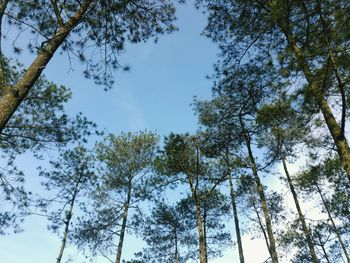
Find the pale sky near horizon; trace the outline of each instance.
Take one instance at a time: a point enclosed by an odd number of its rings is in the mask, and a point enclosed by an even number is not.
[[[45,70],[45,74],[48,80],[64,85],[72,89],[73,93],[73,98],[67,106],[68,113],[73,114],[81,111],[91,120],[97,123],[99,127],[113,133],[144,130],[155,131],[162,136],[174,132],[178,133],[193,132],[197,129],[197,120],[190,105],[194,96],[204,99],[211,97],[211,82],[204,77],[212,72],[212,67],[216,60],[218,52],[214,43],[200,35],[206,23],[206,16],[189,4],[179,6],[177,12],[179,31],[175,32],[170,35],[161,36],[158,43],[149,42],[135,45],[127,45],[127,52],[121,56],[121,63],[131,65],[131,71],[127,73],[116,72],[114,88],[106,92],[100,87],[96,87],[92,80],[87,80],[82,77],[83,66],[73,60],[73,70],[68,73],[69,63],[65,55],[60,56],[56,54]],[[24,224],[24,232],[16,235],[0,236],[0,263],[33,263],[54,262],[61,242],[57,236],[46,230],[46,223],[42,218],[29,217]],[[246,235],[243,241],[246,245],[246,263],[261,263],[268,257],[264,243],[258,240],[251,241]],[[34,181],[38,184],[35,167],[36,162],[24,156],[19,160],[27,175],[27,184],[30,188]],[[127,235],[123,253],[125,259],[132,258],[133,253],[140,250],[139,242]],[[212,263],[232,263],[239,262],[236,248],[230,248],[225,254],[223,258],[213,260]],[[81,263],[84,257],[76,256],[75,248],[69,248],[68,252],[72,254],[74,258],[73,262]],[[32,58],[28,55],[22,54],[18,59],[25,64],[29,64]],[[108,262],[98,258],[98,263]],[[3,45],[9,47],[10,42]]]

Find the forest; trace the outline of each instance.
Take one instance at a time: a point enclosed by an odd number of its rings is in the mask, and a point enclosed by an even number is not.
[[[146,263],[285,263],[350,263],[350,149],[349,145],[350,75],[350,1],[345,0],[42,0],[0,0],[0,263],[27,263],[28,257],[25,247],[33,242],[41,242],[34,262],[42,262],[42,255],[50,249],[48,244],[58,245],[50,252],[51,262]],[[181,24],[179,10],[189,10],[192,18],[202,17],[205,24],[199,37],[215,47],[215,60],[205,80],[210,85],[209,96],[191,94],[190,108],[196,123],[182,131],[157,132],[158,126],[144,125],[144,129],[128,129],[121,125],[121,117],[112,109],[100,110],[114,91],[128,89],[117,82],[132,73],[134,65],[127,65],[122,58],[140,46],[145,49],[150,42],[154,51],[163,41],[174,41],[189,23]],[[181,126],[180,98],[170,94],[164,101],[147,101],[157,112],[167,114],[172,101],[179,104],[177,120],[169,120]],[[70,87],[49,79],[49,67],[60,79],[75,82],[67,71],[77,71],[81,79],[96,89]],[[116,127],[120,125],[118,132],[100,125],[99,119],[106,119]],[[11,239],[18,240],[28,231],[33,233],[15,245],[5,246]],[[141,94],[156,92],[145,85],[135,88]],[[160,79],[161,71],[152,76],[146,72],[144,78]],[[96,112],[93,119],[84,110],[87,106]],[[105,101],[99,101],[97,93],[106,97]],[[197,71],[193,68],[185,73],[191,75]],[[187,34],[181,41],[190,41]],[[59,70],[68,64],[70,69]],[[188,51],[196,53],[192,45]]]

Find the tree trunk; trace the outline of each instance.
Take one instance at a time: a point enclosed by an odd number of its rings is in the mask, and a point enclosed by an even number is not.
[[[237,209],[236,204],[235,194],[233,185],[233,181],[231,173],[229,173],[229,177],[230,193],[232,206],[234,219],[236,236],[237,240],[238,248],[240,263],[244,263],[244,258],[243,249],[240,231],[239,221]]]
[[[178,244],[177,233],[177,229],[175,228],[174,232],[175,230],[175,263],[179,263],[179,259]]]
[[[197,199],[196,201],[195,199],[196,212],[197,226],[198,230],[199,244],[199,259],[200,263],[206,263],[206,249],[204,237],[204,230],[202,221],[201,216],[201,211],[200,204]]]
[[[56,263],[60,263],[62,259],[68,237],[70,223],[72,216],[73,209],[75,201],[77,195],[77,191],[76,191],[73,196],[71,201],[69,210],[66,216],[66,221],[64,222],[65,226],[65,227],[62,240],[60,249],[59,254],[56,260]]]
[[[297,45],[295,40],[290,30],[290,25],[288,20],[286,23],[285,18],[278,19],[278,23],[287,40],[290,47],[297,60],[297,62],[303,73],[309,85],[308,90],[313,97],[317,103],[322,113],[325,120],[327,126],[336,145],[338,154],[342,162],[343,167],[347,174],[348,179],[350,183],[350,150],[349,145],[341,128],[336,120],[327,100],[326,99],[323,91],[312,72],[302,52]]]
[[[348,263],[350,263],[350,258],[348,253],[344,242],[334,221],[333,216],[332,216],[328,206],[324,198],[321,190],[319,187],[317,182],[315,182],[316,188],[320,196],[325,209],[327,213],[332,226],[333,230],[336,235],[342,249]]]
[[[206,221],[206,208],[204,208],[203,215],[203,235],[205,246],[205,262],[207,263],[208,261],[208,255],[207,238]]]
[[[1,134],[8,122],[30,90],[56,51],[61,45],[75,26],[79,23],[88,9],[92,1],[85,0],[77,11],[60,29],[52,38],[48,40],[44,46],[40,50],[37,56],[31,65],[27,69],[21,79],[12,87],[6,87],[3,91],[0,101],[0,132]]]
[[[243,134],[248,152],[248,156],[250,161],[251,167],[256,185],[258,195],[259,195],[260,200],[266,225],[269,241],[269,248],[271,254],[271,258],[273,263],[278,263],[278,257],[276,249],[276,244],[275,239],[273,233],[272,224],[270,214],[267,203],[266,197],[264,191],[263,186],[258,175],[258,172],[254,157],[252,151],[251,146],[250,137],[247,130],[245,129],[243,121],[241,116],[239,117],[240,121],[240,124],[243,131]]]
[[[302,229],[304,233],[310,252],[312,259],[314,263],[319,263],[312,239],[307,225],[299,203],[297,194],[295,191],[295,189],[288,170],[287,168],[286,159],[284,155],[285,154],[281,154],[281,158],[282,160],[283,166],[287,179],[294,201],[298,214],[300,220],[302,225]]]
[[[254,197],[253,196],[252,203],[253,207],[256,214],[259,226],[263,234],[267,249],[272,259],[272,254],[271,254],[269,242],[268,237],[266,233],[265,229],[263,225],[263,223],[260,217],[258,209],[256,205]]]
[[[120,234],[119,241],[117,249],[117,253],[115,263],[119,263],[121,262],[121,258],[123,245],[126,227],[128,214],[128,210],[130,205],[131,197],[131,183],[128,187],[127,199],[125,204],[124,205],[124,211]]]

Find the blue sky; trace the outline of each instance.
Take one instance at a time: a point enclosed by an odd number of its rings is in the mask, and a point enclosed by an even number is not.
[[[206,23],[206,17],[191,5],[179,6],[177,11],[179,31],[169,35],[161,36],[157,44],[150,41],[146,43],[126,46],[127,52],[121,56],[120,62],[131,66],[131,71],[126,73],[120,72],[115,72],[115,84],[112,90],[104,92],[102,88],[95,85],[93,81],[84,79],[82,75],[83,66],[77,61],[72,61],[73,70],[69,70],[69,63],[66,56],[56,54],[45,70],[45,74],[48,79],[54,82],[71,88],[73,92],[73,98],[67,106],[68,113],[74,114],[81,111],[91,120],[97,123],[99,127],[113,133],[119,133],[125,131],[152,130],[163,136],[173,132],[179,133],[188,132],[194,132],[197,128],[197,120],[190,105],[195,95],[203,99],[211,97],[211,82],[204,77],[212,72],[212,67],[216,60],[217,50],[214,43],[200,35]],[[0,237],[0,261],[4,263],[30,263],[53,262],[58,253],[59,245],[59,239],[53,234],[46,230],[46,223],[42,218],[32,217],[26,220],[24,232],[20,234]],[[28,187],[36,187],[38,180],[33,160],[25,156],[20,159],[22,168],[27,172]],[[140,248],[134,247],[141,244],[127,235],[124,252],[125,257],[129,257]],[[251,243],[255,246],[254,254],[247,255],[247,262],[253,262],[258,256],[261,243]],[[234,262],[232,249],[226,253],[225,258],[214,261],[218,263]],[[17,58],[27,66],[31,61],[32,57],[25,52]],[[5,47],[9,50],[10,43],[4,42]],[[266,251],[262,251],[262,259],[266,258]],[[75,249],[69,249],[70,253],[75,254]],[[251,242],[246,237],[246,243]],[[74,262],[81,262],[76,258]]]

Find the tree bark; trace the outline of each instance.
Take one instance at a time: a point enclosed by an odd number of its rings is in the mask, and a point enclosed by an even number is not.
[[[319,107],[325,120],[325,122],[336,145],[338,154],[342,162],[343,167],[347,174],[348,179],[350,183],[350,149],[349,145],[341,128],[336,120],[329,104],[325,97],[324,93],[320,85],[317,81],[316,77],[313,75],[304,55],[297,45],[295,40],[291,32],[290,27],[289,21],[286,22],[286,18],[284,16],[283,20],[281,17],[277,22],[281,29],[287,40],[288,44],[297,60],[297,62],[305,77],[309,85],[308,89],[311,95],[313,96]]]
[[[236,204],[235,191],[234,193],[233,181],[231,173],[229,173],[229,179],[230,193],[232,206],[234,219],[235,229],[238,247],[238,248],[240,263],[244,263],[244,258],[242,242],[241,237],[239,222],[238,214]]]
[[[77,11],[58,31],[52,38],[48,40],[44,46],[40,50],[37,56],[33,62],[28,68],[20,80],[12,87],[7,87],[3,91],[0,101],[0,134],[6,126],[6,125],[19,106],[43,71],[46,66],[53,56],[56,51],[61,45],[74,27],[78,25],[80,21],[86,13],[92,2],[91,0],[84,0]]]
[[[259,195],[260,200],[266,225],[269,241],[269,249],[271,254],[271,258],[273,263],[278,263],[278,257],[276,249],[276,244],[273,232],[272,223],[269,210],[267,203],[266,197],[264,191],[263,186],[261,183],[258,173],[257,167],[255,161],[255,159],[252,152],[251,145],[250,137],[247,130],[245,129],[243,121],[241,116],[238,118],[240,119],[240,123],[243,133],[243,134],[247,149],[251,167],[256,185],[258,195]]]
[[[199,242],[199,259],[200,263],[206,263],[206,250],[204,236],[204,232],[203,225],[201,217],[201,211],[200,204],[197,199],[195,202],[196,210],[196,216],[198,232]]]
[[[327,213],[328,217],[331,222],[332,227],[334,232],[336,235],[342,249],[346,259],[348,263],[350,263],[350,257],[348,253],[344,242],[334,221],[333,217],[325,200],[321,190],[317,182],[315,182],[315,185],[318,192],[320,196],[324,207]]]
[[[315,249],[314,244],[313,244],[309,229],[305,221],[305,218],[301,210],[297,194],[295,190],[294,186],[289,173],[286,162],[286,158],[282,152],[281,157],[282,161],[284,170],[287,178],[288,184],[292,194],[293,198],[298,214],[299,220],[301,221],[302,227],[310,252],[312,259],[314,263],[319,263]]]
[[[81,176],[76,184],[74,192],[70,203],[70,207],[68,212],[66,216],[66,221],[64,222],[65,226],[65,227],[62,240],[60,249],[59,254],[57,258],[56,263],[60,263],[62,259],[68,237],[70,223],[72,218],[75,201],[79,191],[79,185],[82,177]]]
[[[128,210],[130,205],[131,197],[131,187],[132,189],[131,183],[129,183],[127,197],[127,199],[124,205],[124,211],[120,234],[119,241],[117,249],[117,253],[115,263],[119,263],[121,262],[121,258],[123,245],[126,227],[128,214]]]

